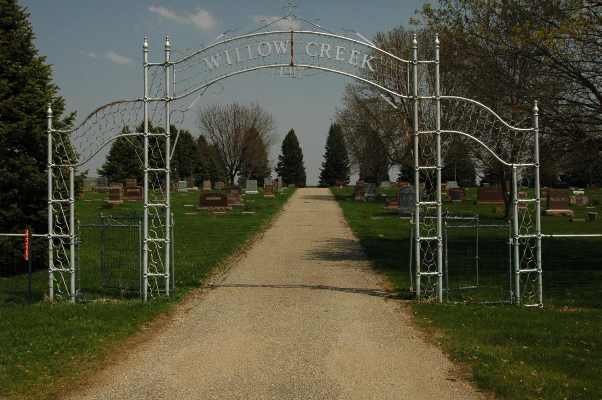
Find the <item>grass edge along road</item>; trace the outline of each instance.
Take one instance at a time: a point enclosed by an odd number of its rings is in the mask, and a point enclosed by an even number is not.
[[[602,310],[598,308],[547,307],[543,310],[527,309],[509,305],[466,305],[411,303],[416,324],[436,343],[442,346],[452,359],[469,367],[476,383],[480,388],[495,393],[498,398],[517,399],[602,399],[602,387],[599,373],[602,369]],[[394,217],[382,218],[383,203],[378,201],[365,203],[352,201],[350,189],[332,189],[353,232],[357,236],[376,269],[384,274],[396,290],[408,292],[407,254],[400,249],[407,248],[409,231],[407,222]]]
[[[141,331],[146,324],[167,312],[193,289],[202,285],[211,273],[245,248],[255,237],[266,229],[292,194],[292,189],[273,198],[264,198],[262,194],[246,196],[245,211],[256,212],[242,214],[237,210],[225,215],[211,215],[204,212],[193,212],[183,203],[197,203],[198,193],[180,194],[174,192],[172,205],[176,221],[175,227],[176,245],[176,264],[177,294],[169,299],[155,300],[143,305],[139,300],[100,300],[72,305],[67,303],[50,304],[42,302],[31,305],[20,305],[0,307],[0,398],[50,399],[56,397],[73,385],[77,385],[81,378],[103,366],[112,350],[124,343],[127,338]],[[78,201],[78,216],[83,219],[93,218],[100,212],[126,213],[140,209],[140,204],[125,204],[111,210],[103,210],[100,196],[86,194],[87,201]]]

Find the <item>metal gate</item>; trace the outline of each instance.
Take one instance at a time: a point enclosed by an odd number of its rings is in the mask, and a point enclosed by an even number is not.
[[[141,291],[142,257],[142,217],[138,215],[115,216],[101,215],[95,223],[78,224],[76,268],[77,277],[78,297],[84,299],[109,296],[136,297],[140,296]]]

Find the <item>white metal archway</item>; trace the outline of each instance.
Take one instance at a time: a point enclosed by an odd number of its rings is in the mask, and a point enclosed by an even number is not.
[[[269,69],[296,68],[329,72],[355,79],[403,101],[413,101],[415,210],[416,293],[418,297],[443,301],[442,173],[441,140],[443,134],[459,134],[471,138],[491,152],[498,160],[513,169],[513,229],[516,303],[542,305],[541,239],[537,105],[534,109],[534,127],[524,129],[512,126],[483,104],[466,98],[441,95],[440,74],[439,39],[435,37],[435,55],[433,60],[419,60],[416,34],[413,39],[411,61],[401,58],[368,42],[319,30],[291,29],[259,32],[227,38],[173,61],[170,38],[165,39],[163,62],[149,62],[150,46],[146,37],[143,43],[143,72],[144,92],[142,98],[113,102],[99,108],[74,129],[62,131],[52,128],[52,110],[48,107],[48,195],[49,295],[52,301],[57,294],[75,301],[75,201],[74,184],[75,170],[86,163],[104,147],[117,138],[143,138],[143,153],[138,155],[144,172],[143,300],[159,294],[169,295],[171,263],[171,159],[174,146],[169,128],[174,121],[180,121],[204,90],[225,79],[248,72]],[[505,129],[517,133],[534,135],[533,161],[528,162],[506,161],[492,150],[477,134],[460,129],[442,129],[442,102],[455,102],[471,104],[492,116]],[[522,168],[534,168],[536,196],[530,200],[518,197],[518,171]],[[400,71],[412,75],[412,93],[401,93],[387,76]],[[527,232],[521,223],[522,203],[534,203],[535,220],[534,227]],[[521,291],[522,277],[529,281],[535,276],[536,299],[527,301]],[[425,117],[420,108],[426,103],[434,104],[434,126],[421,127]],[[435,85],[422,82],[421,69],[435,67]],[[79,155],[72,154],[66,144],[67,140],[83,142]],[[137,125],[141,120],[141,132],[124,131],[124,127]],[[422,216],[434,214],[435,225],[430,226]],[[420,189],[426,178],[432,182],[426,191]],[[536,250],[533,257],[523,249],[531,248],[533,242]],[[432,154],[423,158],[425,150]]]

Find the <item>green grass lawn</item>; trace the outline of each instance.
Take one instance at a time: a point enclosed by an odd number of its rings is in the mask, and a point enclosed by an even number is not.
[[[527,309],[511,305],[439,304],[412,303],[415,319],[422,328],[433,333],[432,338],[440,343],[453,358],[471,367],[475,381],[482,388],[495,392],[500,398],[519,399],[602,399],[602,385],[600,378],[602,367],[602,284],[602,241],[580,239],[546,240],[543,247],[544,295],[545,310]],[[352,189],[333,189],[347,220],[377,269],[386,275],[396,290],[410,298],[409,253],[409,222],[398,217],[395,212],[384,209],[382,200],[364,203],[351,201]],[[492,278],[507,267],[506,238],[498,232],[494,234],[484,230],[480,234],[481,279]],[[602,221],[590,222],[570,222],[567,218],[543,217],[543,229],[545,233],[569,233],[602,232]],[[483,220],[504,223],[504,219],[490,206],[478,206],[474,204],[475,190],[469,190],[469,199],[461,204],[446,204],[452,213],[470,214],[478,213]],[[474,280],[472,252],[464,253],[460,250],[454,254],[455,263],[450,263],[450,278]],[[455,240],[466,248],[475,243],[468,232],[456,234]],[[599,206],[600,192],[589,194],[596,202],[598,211],[602,211]],[[467,290],[461,300],[470,300],[472,291]],[[577,216],[583,215],[584,209],[577,209]],[[502,296],[490,291],[489,295]]]
[[[168,299],[158,299],[143,305],[137,297],[130,298],[110,297],[113,293],[93,285],[95,264],[98,254],[98,238],[89,232],[87,242],[84,230],[80,255],[82,288],[94,292],[94,296],[84,296],[88,301],[74,305],[66,303],[50,304],[41,301],[46,290],[47,272],[41,271],[34,273],[34,305],[19,304],[0,296],[0,397],[36,399],[53,398],[82,374],[98,367],[113,348],[138,331],[144,323],[167,311],[191,289],[200,286],[211,272],[233,254],[266,225],[293,192],[289,190],[273,198],[265,198],[261,195],[246,195],[245,208],[236,208],[224,215],[216,215],[197,210],[198,193],[172,193],[172,205],[175,222],[175,273],[176,295]],[[141,204],[129,203],[110,209],[104,207],[104,195],[88,193],[77,204],[77,212],[81,225],[96,222],[99,214],[125,215],[142,212]],[[0,293],[6,293],[8,288],[20,288],[26,281],[24,276],[0,279]]]

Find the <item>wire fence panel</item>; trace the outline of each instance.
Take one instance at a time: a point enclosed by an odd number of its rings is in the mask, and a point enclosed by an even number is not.
[[[511,302],[511,282],[512,277],[509,235],[509,225],[502,221],[496,220],[492,221],[482,220],[477,216],[472,217],[453,217],[445,219],[444,232],[444,252],[446,300],[453,302],[469,302],[488,303]]]
[[[31,244],[29,261],[24,260],[24,236],[0,236],[0,306],[29,303],[42,300],[47,292],[48,279],[47,252],[47,238],[34,237],[30,238]]]
[[[134,216],[101,216],[95,224],[79,224],[77,266],[78,264],[78,296],[83,299],[91,299],[101,297],[139,297],[141,289],[142,235],[142,216]]]
[[[544,297],[548,305],[573,308],[589,307],[602,308],[602,239],[598,238],[546,238],[543,242]]]

